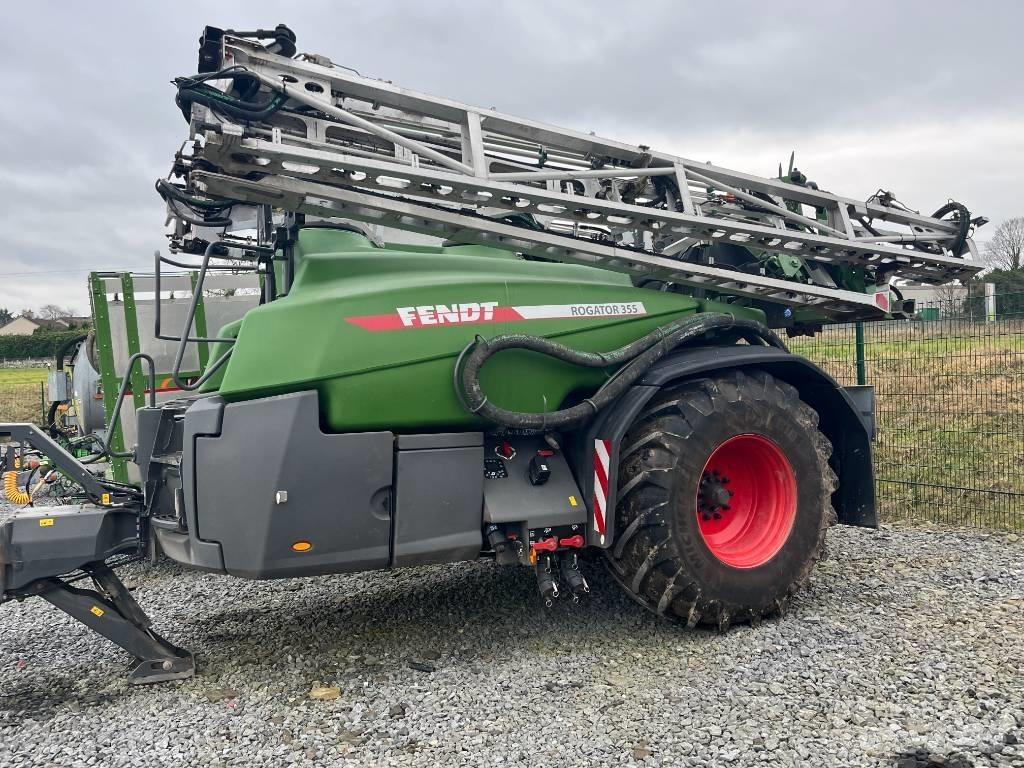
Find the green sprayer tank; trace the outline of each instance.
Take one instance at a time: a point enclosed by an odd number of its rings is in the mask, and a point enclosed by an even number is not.
[[[704,311],[738,312],[735,306],[634,287],[627,276],[592,267],[526,260],[506,251],[473,245],[438,247],[395,245],[379,247],[361,234],[337,228],[311,227],[301,230],[295,250],[295,276],[288,296],[254,309],[221,333],[238,338],[224,372],[210,380],[204,391],[218,391],[229,402],[313,389],[318,390],[324,429],[341,432],[386,429],[398,431],[475,428],[481,423],[458,402],[453,383],[453,369],[460,353],[477,335],[486,338],[508,333],[525,333],[553,338],[578,350],[607,351],[626,344],[675,318]],[[593,392],[611,372],[581,368],[525,351],[511,350],[496,356],[483,372],[482,381],[490,399],[507,409],[537,412],[557,410],[567,399]],[[742,310],[747,315],[761,320],[761,312]]]

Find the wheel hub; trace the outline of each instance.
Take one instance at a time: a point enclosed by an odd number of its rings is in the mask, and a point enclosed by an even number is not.
[[[729,478],[719,474],[716,469],[704,473],[700,482],[700,489],[698,493],[698,510],[701,516],[702,520],[721,519],[723,512],[730,510],[729,501],[735,493],[728,488]]]
[[[738,568],[752,568],[764,564],[777,554],[788,538],[796,517],[797,499],[795,474],[783,451],[775,442],[761,435],[746,434],[735,436],[723,442],[712,453],[704,467],[696,494],[696,504],[699,530],[711,553],[725,564]]]

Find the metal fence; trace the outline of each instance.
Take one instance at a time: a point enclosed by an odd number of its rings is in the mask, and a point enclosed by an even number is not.
[[[1024,295],[1002,294],[986,301],[984,297],[954,295],[937,302],[920,303],[917,319],[826,327],[817,337],[790,339],[790,348],[820,364],[843,385],[865,383],[875,386],[877,427],[875,462],[879,510],[883,519],[925,519],[954,525],[1024,531]],[[5,381],[0,376],[0,421],[40,421],[44,383]]]
[[[924,519],[953,525],[1024,531],[1024,294],[1008,294],[989,297],[969,295],[965,293],[918,305],[916,319],[827,327],[814,339],[793,339],[790,348],[820,364],[842,384],[866,383],[875,386],[877,429],[875,465],[879,510],[883,519]]]

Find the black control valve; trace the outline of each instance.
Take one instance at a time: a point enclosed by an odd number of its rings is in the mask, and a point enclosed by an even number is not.
[[[553,452],[543,450],[538,452],[532,458],[529,465],[528,474],[529,480],[532,485],[537,486],[545,484],[550,478],[551,472],[548,458]]]

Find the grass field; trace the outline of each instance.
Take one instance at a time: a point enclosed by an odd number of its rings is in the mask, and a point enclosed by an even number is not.
[[[953,524],[1024,531],[1024,323],[1015,320],[992,323],[959,322],[866,324],[864,358],[868,384],[875,386],[877,427],[875,458],[879,509],[885,519],[918,518]],[[847,328],[831,328],[815,339],[792,339],[791,349],[817,362],[843,384],[856,384],[856,352],[854,331]]]
[[[0,422],[7,421],[19,422],[24,421],[39,422],[42,417],[40,399],[40,386],[45,384],[48,372],[47,368],[28,368],[26,369],[0,369]]]
[[[25,369],[0,369],[0,387],[11,385],[26,384],[44,382],[47,380],[48,368],[27,368]]]

